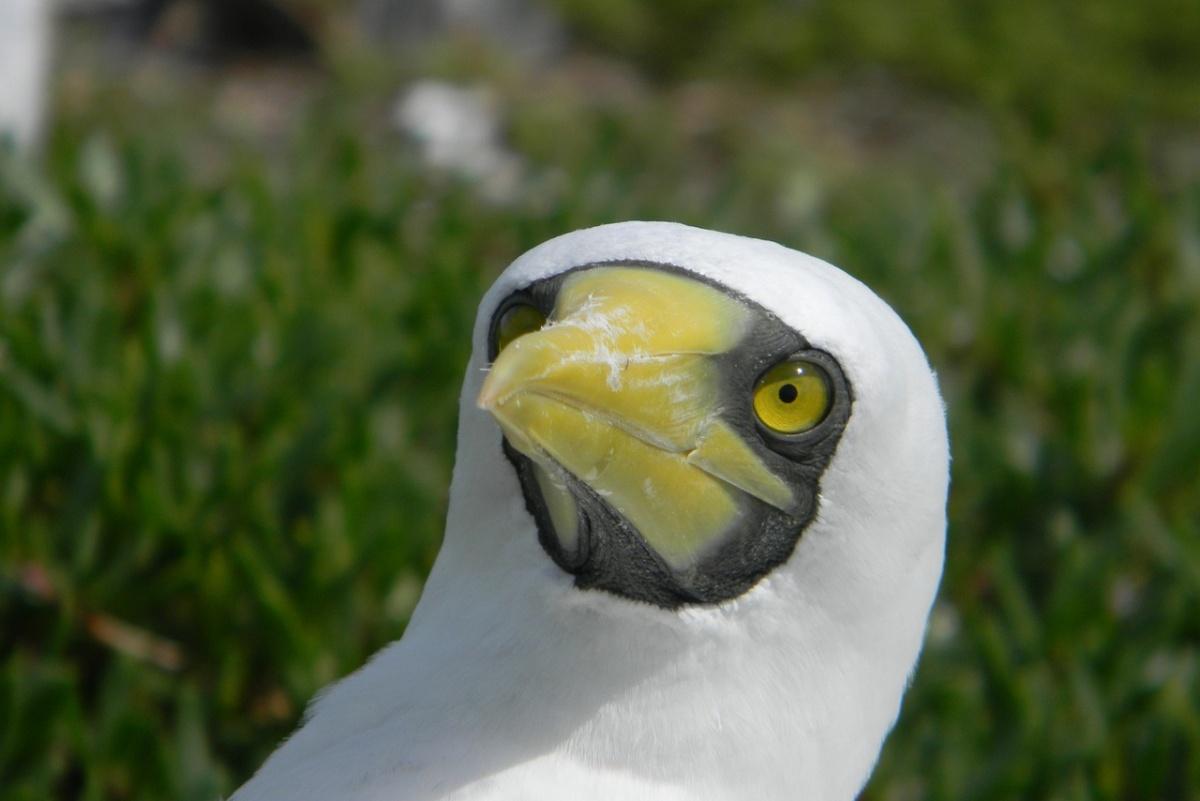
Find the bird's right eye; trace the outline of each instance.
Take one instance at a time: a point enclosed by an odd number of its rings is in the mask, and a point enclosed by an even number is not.
[[[538,330],[546,324],[546,316],[535,307],[526,303],[514,303],[503,312],[496,326],[496,346],[497,352],[504,350],[507,346],[520,337]]]

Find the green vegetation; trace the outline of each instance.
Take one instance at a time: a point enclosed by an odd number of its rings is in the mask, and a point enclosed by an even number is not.
[[[990,106],[1019,106],[1044,122],[1054,123],[1080,112],[1154,112],[1197,119],[1200,109],[1200,6],[1168,0],[1152,0],[1134,5],[1116,0],[1091,0],[1086,4],[1021,0],[962,3],[951,0],[911,0],[905,3],[871,0],[857,2],[754,0],[732,3],[716,0],[553,0],[584,39],[630,59],[653,75],[665,77],[733,75],[779,84],[815,73],[869,65],[887,68],[911,80]]]
[[[0,158],[0,799],[210,799],[237,786],[292,726],[312,693],[400,634],[437,549],[452,458],[455,405],[476,302],[494,275],[523,250],[562,231],[623,218],[666,218],[778,240],[831,260],[874,286],[914,327],[942,378],[955,454],[947,570],[926,653],[866,799],[1179,799],[1200,794],[1200,160],[1196,151],[1197,52],[1169,44],[1197,23],[1150,6],[1096,4],[1090,36],[1054,37],[1041,3],[998,4],[946,28],[918,24],[893,3],[799,16],[759,1],[708,32],[712,46],[673,54],[672,2],[626,17],[598,17],[602,3],[562,2],[589,41],[654,73],[650,84],[600,62],[540,74],[450,47],[437,59],[438,71],[495,85],[524,171],[508,200],[485,200],[471,184],[428,172],[382,122],[393,82],[387,69],[335,57],[331,76],[310,80],[282,131],[247,135],[221,122],[222,78],[67,75],[43,168]],[[813,41],[807,49],[768,37],[776,28]]]

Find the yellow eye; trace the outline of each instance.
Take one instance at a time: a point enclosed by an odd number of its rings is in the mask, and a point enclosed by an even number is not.
[[[831,390],[829,380],[824,370],[811,362],[796,360],[789,360],[776,365],[760,378],[754,390],[753,403],[757,418],[769,429],[780,434],[797,434],[811,429],[824,419],[831,405]]]
[[[547,318],[537,309],[531,305],[523,303],[515,303],[505,310],[497,323],[496,332],[497,351],[502,350],[518,338],[538,330],[545,324]]]

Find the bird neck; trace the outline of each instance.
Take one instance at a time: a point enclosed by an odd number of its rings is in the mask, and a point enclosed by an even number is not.
[[[695,797],[850,799],[860,790],[893,723],[920,638],[920,621],[899,627],[895,616],[840,616],[805,600],[794,575],[771,576],[732,605],[668,611],[596,591],[581,591],[539,550],[533,525],[523,507],[506,504],[484,525],[477,510],[455,509],[443,552],[406,639],[427,630],[455,640],[455,654],[446,657],[464,667],[463,683],[472,687],[469,713],[507,721],[513,732],[534,732],[530,747],[677,787],[695,787]],[[805,535],[819,541],[824,535],[819,526]],[[897,636],[902,627],[916,635]]]
[[[908,541],[894,516],[829,504],[804,534],[791,560],[738,599],[722,605],[666,610],[600,592],[580,590],[542,551],[513,473],[501,455],[496,428],[464,402],[459,435],[474,444],[496,440],[495,451],[456,464],[445,542],[402,644],[411,654],[424,653],[433,666],[452,664],[457,676],[452,697],[430,701],[439,714],[506,722],[503,731],[459,731],[456,741],[492,749],[486,738],[524,739],[519,749],[527,760],[551,755],[696,791],[692,797],[850,799],[860,790],[897,715],[907,678],[917,655],[942,558],[940,540],[905,557],[907,564],[877,567],[895,555],[846,554],[846,531],[854,529],[856,542]],[[853,492],[836,474],[828,479],[835,495]]]

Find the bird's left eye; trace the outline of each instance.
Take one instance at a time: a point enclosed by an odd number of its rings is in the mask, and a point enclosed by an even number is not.
[[[504,349],[515,340],[520,337],[538,330],[543,327],[546,322],[546,317],[535,307],[526,303],[514,303],[503,312],[496,326],[496,347],[498,352]]]
[[[825,371],[813,362],[797,359],[791,359],[778,364],[760,377],[754,389],[753,404],[755,413],[761,423],[772,432],[783,434],[799,434],[813,428],[825,418],[831,406],[831,383]]]

